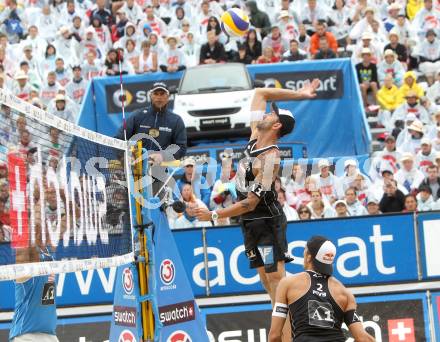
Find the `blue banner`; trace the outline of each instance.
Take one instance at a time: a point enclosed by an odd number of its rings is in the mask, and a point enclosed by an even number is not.
[[[160,209],[151,211],[151,219],[154,224],[154,267],[155,294],[158,307],[159,316],[155,319],[160,322],[161,326],[159,341],[194,341],[207,342],[208,338],[204,322],[202,320],[198,306],[194,298],[190,283],[178,250],[164,214]]]
[[[368,296],[357,298],[357,310],[366,331],[378,341],[398,342],[403,341],[411,342],[420,341],[431,341],[429,326],[428,306],[425,292],[410,294],[378,296]],[[208,331],[212,341],[235,341],[239,342],[250,341],[260,342],[267,341],[267,336],[270,330],[271,308],[270,304],[223,306],[208,308],[202,311],[206,318]],[[344,324],[343,329],[349,334]],[[353,341],[351,337],[346,342]]]
[[[131,264],[118,267],[115,288],[115,293],[113,305],[113,313],[110,331],[110,341],[125,341],[136,342],[142,340],[142,332],[141,305],[138,300],[139,296],[139,283],[138,272],[135,264]]]
[[[290,144],[296,142],[307,146],[308,156],[313,158],[358,155],[369,153],[371,137],[364,113],[357,80],[353,65],[349,59],[335,59],[322,61],[304,61],[300,63],[281,63],[266,65],[252,65],[247,67],[251,78],[263,80],[267,87],[275,87],[293,89],[299,89],[307,82],[314,78],[320,79],[321,83],[316,99],[305,101],[293,101],[281,103],[280,107],[292,110],[296,118],[296,128],[293,133],[283,137],[282,142]],[[83,126],[107,135],[114,136],[117,130],[122,125],[122,97],[119,77],[104,77],[94,79],[86,95],[79,119],[79,123]],[[177,86],[182,73],[159,73],[123,77],[125,100],[124,104],[127,116],[134,110],[147,107],[149,101],[147,93],[153,83],[159,80],[164,81],[169,85]]]
[[[412,214],[399,214],[331,220],[315,220],[289,223],[287,233],[289,245],[289,250],[296,260],[286,266],[287,273],[296,273],[302,271],[303,255],[303,250],[307,240],[313,235],[325,235],[334,242],[337,247],[337,253],[335,267],[335,276],[347,285],[362,285],[417,280],[417,265],[413,221]],[[208,272],[211,295],[220,295],[259,292],[263,291],[256,271],[249,269],[249,265],[244,253],[243,238],[239,227],[213,227],[207,229]],[[206,296],[205,285],[205,276],[203,248],[201,241],[201,229],[175,231],[174,236],[189,278],[196,296]],[[402,250],[406,254],[402,258]]]
[[[440,240],[440,212],[429,212],[427,213],[421,213],[417,215],[417,225],[418,227],[422,258],[423,276],[425,279],[434,278],[440,278],[440,250],[438,244]]]
[[[433,307],[434,317],[434,322],[436,340],[440,342],[440,292],[436,292],[431,294],[431,303]]]

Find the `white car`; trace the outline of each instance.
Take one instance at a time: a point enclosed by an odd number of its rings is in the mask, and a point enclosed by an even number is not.
[[[215,138],[237,137],[250,134],[250,104],[253,93],[253,82],[244,64],[236,63],[202,65],[187,69],[181,79],[174,101],[174,112],[181,116],[187,129],[188,138],[191,140],[205,138]]]

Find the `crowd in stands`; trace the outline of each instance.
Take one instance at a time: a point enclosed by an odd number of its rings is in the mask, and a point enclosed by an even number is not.
[[[440,140],[440,0],[264,0],[254,1],[232,0],[132,0],[118,1],[92,0],[5,0],[0,6],[0,86],[31,103],[68,120],[75,121],[88,83],[95,76],[164,72],[173,73],[198,64],[234,62],[259,64],[280,62],[297,63],[309,59],[351,58],[356,68],[362,99],[368,112],[377,112],[379,123],[386,131],[383,150],[373,156],[373,165],[367,174],[355,173],[351,183],[345,182],[346,175],[333,175],[325,161],[320,164],[319,173],[310,175],[296,171],[290,180],[280,180],[279,199],[291,219],[370,214],[381,212],[438,209],[439,181],[438,175]],[[185,201],[190,203],[187,212],[194,206],[203,204],[211,208],[235,201],[232,188],[234,171],[225,171],[211,191],[196,199],[188,177],[180,183],[181,190],[185,188]],[[250,16],[251,28],[246,36],[240,39],[230,39],[221,31],[219,19],[224,10],[233,6],[243,8]],[[189,213],[180,226],[196,223]],[[356,166],[352,163],[346,167],[351,173]]]

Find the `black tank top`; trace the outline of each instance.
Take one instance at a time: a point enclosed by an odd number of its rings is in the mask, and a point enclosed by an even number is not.
[[[294,342],[344,342],[346,339],[342,331],[341,326],[343,322],[344,312],[332,297],[329,290],[328,283],[329,277],[312,271],[305,271],[309,274],[311,281],[311,285],[307,293],[299,299],[289,305],[292,329],[292,333],[294,337]]]
[[[249,141],[244,151],[244,156],[238,165],[237,178],[236,178],[239,201],[247,197],[247,192],[242,190],[248,190],[254,181],[255,180],[255,176],[253,172],[252,163],[257,156],[272,149],[278,149],[278,145],[272,145],[259,149],[255,149],[256,139]],[[283,213],[282,208],[277,199],[277,195],[274,182],[273,182],[270,191],[266,191],[262,196],[260,201],[254,211],[242,215],[242,220],[253,220],[263,218],[271,218],[280,216]]]

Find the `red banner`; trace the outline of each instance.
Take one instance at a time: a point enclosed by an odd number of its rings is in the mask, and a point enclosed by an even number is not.
[[[10,199],[10,221],[12,232],[11,246],[14,248],[21,248],[29,246],[29,229],[28,210],[26,190],[26,181],[27,177],[26,172],[26,166],[24,158],[22,158],[20,154],[14,153],[8,153],[8,170]]]

